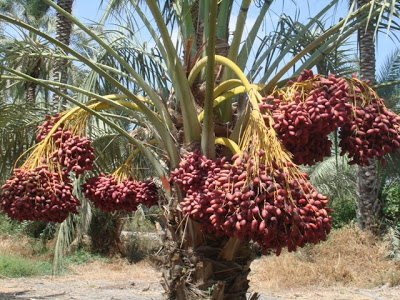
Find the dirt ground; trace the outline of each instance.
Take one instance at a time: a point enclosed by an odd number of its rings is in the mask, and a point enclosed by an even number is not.
[[[130,265],[126,263],[111,263],[95,262],[87,265],[75,266],[71,271],[72,275],[53,277],[19,278],[15,279],[7,278],[0,278],[0,300],[7,300],[21,299],[30,300],[63,300],[70,299],[79,300],[83,299],[92,300],[139,300],[162,299],[162,288],[159,282],[160,273],[145,263]],[[400,300],[400,287],[390,287],[386,285],[369,289],[361,289],[347,286],[323,287],[309,286],[305,288],[291,288],[267,290],[265,284],[257,278],[251,275],[251,290],[261,293],[260,300],[272,300],[293,299],[302,300],[317,299],[340,300]],[[254,268],[258,268],[257,263],[263,262],[254,261]]]
[[[251,264],[250,283],[250,291],[261,294],[260,300],[282,300],[286,299],[307,300],[400,300],[400,262],[385,258],[388,248],[387,242],[376,238],[370,233],[361,231],[354,225],[331,233],[328,241],[317,245],[303,248],[291,253],[284,250],[280,256],[268,255],[257,259]],[[162,299],[163,288],[160,284],[161,274],[144,261],[136,264],[130,264],[125,260],[112,259],[112,262],[97,261],[83,265],[71,265],[69,275],[54,277],[46,276],[31,278],[19,278],[15,279],[0,277],[0,300],[129,300],[139,300]],[[15,243],[11,238],[4,237],[0,239],[0,253],[17,253],[22,256],[32,257],[27,246],[28,241]]]

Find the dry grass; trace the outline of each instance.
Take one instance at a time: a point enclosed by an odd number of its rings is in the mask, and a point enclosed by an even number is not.
[[[40,246],[40,242],[34,241],[34,239],[21,235],[12,236],[10,235],[0,235],[0,253],[5,254],[16,255],[27,258],[50,258],[49,254],[39,255],[37,249],[35,248]]]
[[[51,261],[53,257],[53,252],[47,249],[54,249],[55,240],[47,241],[46,246],[43,245],[41,240],[31,238],[21,234],[11,235],[0,235],[0,254],[5,254],[14,255],[34,260],[41,261]]]
[[[138,263],[134,264],[130,264],[125,260],[120,259],[116,260],[113,259],[110,263],[99,261],[95,261],[87,264],[81,265],[72,265],[68,268],[74,275],[74,279],[77,276],[82,276],[82,278],[91,278],[91,280],[95,280],[126,281],[127,279],[136,280],[141,280],[152,281],[154,278],[156,282],[160,278],[160,274],[152,268],[150,266],[147,262],[142,261]]]
[[[386,244],[367,232],[363,232],[354,226],[349,227],[334,231],[330,235],[328,241],[321,243],[316,246],[309,246],[294,253],[282,252],[281,257],[269,256],[256,260],[252,265],[252,271],[250,275],[252,288],[259,291],[303,288],[309,286],[351,286],[361,288],[366,288],[379,285],[397,280],[400,275],[400,268],[391,261],[383,259],[387,249]]]
[[[18,244],[11,236],[7,235],[0,235],[0,253],[5,254],[19,253],[22,255],[26,255],[28,251],[27,250],[27,239],[25,240],[20,240]]]

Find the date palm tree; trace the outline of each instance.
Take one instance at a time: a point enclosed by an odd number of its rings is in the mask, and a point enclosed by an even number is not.
[[[301,36],[311,28],[316,21],[336,4],[336,0],[332,1],[299,31],[286,30],[284,25],[263,40],[252,65],[248,60],[250,50],[259,36],[259,29],[272,1],[263,2],[253,27],[242,43],[244,24],[251,1],[242,1],[233,38],[226,57],[216,54],[217,37],[226,35],[227,9],[234,1],[167,1],[166,6],[153,0],[139,3],[133,0],[126,4],[124,15],[129,17],[121,30],[113,30],[108,34],[100,35],[90,29],[50,0],[43,0],[89,36],[102,50],[106,61],[100,61],[84,55],[54,38],[27,24],[1,14],[0,19],[25,29],[44,38],[61,52],[56,52],[57,57],[81,63],[88,68],[87,85],[77,86],[51,80],[38,79],[3,65],[3,80],[26,81],[33,82],[62,97],[77,107],[63,113],[59,124],[84,129],[82,134],[90,132],[92,122],[86,119],[92,116],[121,136],[134,148],[133,153],[140,150],[150,164],[164,196],[163,228],[159,228],[164,246],[159,258],[163,266],[163,285],[165,289],[165,299],[202,299],[210,296],[214,299],[246,299],[246,293],[249,285],[247,277],[255,252],[249,239],[225,235],[220,236],[202,231],[200,223],[182,214],[181,204],[185,197],[183,190],[167,180],[167,175],[179,165],[184,154],[199,150],[209,159],[215,160],[217,156],[222,156],[226,148],[239,155],[246,149],[253,157],[263,149],[267,154],[268,165],[273,165],[272,158],[291,166],[290,156],[277,140],[273,129],[265,126],[258,104],[262,97],[271,94],[290,69],[295,77],[305,68],[312,68],[341,42],[367,22],[369,16],[376,16],[386,9],[386,5],[368,3],[350,14],[336,25],[328,29],[302,49],[291,53]],[[139,73],[129,55],[133,48],[150,60],[160,70],[155,77],[146,73]],[[126,36],[146,27],[157,50],[137,49]],[[139,135],[133,135],[115,119],[128,121],[150,132],[153,143]],[[243,111],[236,111],[237,105],[230,99],[245,92]],[[262,63],[266,66],[258,85],[249,83]],[[171,29],[178,27],[178,47],[171,41]],[[196,34],[196,24],[201,24],[204,29],[202,37]],[[45,151],[47,139],[36,147],[36,151]],[[202,88],[196,90],[193,85],[199,75]],[[214,110],[220,103],[229,106],[228,110]],[[40,55],[47,56],[55,55],[50,48]],[[251,64],[248,76],[242,72],[247,64]],[[283,66],[279,63],[290,55],[290,62]],[[62,92],[58,87],[67,88],[74,96]],[[36,161],[33,156],[28,156],[27,162]],[[116,33],[117,39],[106,39]],[[223,72],[215,66],[224,65]],[[103,91],[113,93],[104,96]],[[146,15],[144,9],[145,3],[148,10]],[[198,90],[205,95],[200,97]]]
[[[377,162],[372,159],[368,166],[360,166],[358,169],[358,187],[359,199],[357,203],[357,216],[358,224],[361,229],[368,228],[372,228],[376,227],[381,207],[381,201],[379,197],[379,187]],[[358,31],[359,55],[360,61],[360,73],[361,79],[370,81],[372,86],[376,84],[376,71],[375,42],[376,29],[380,24],[379,19],[371,19],[366,28],[360,28]],[[391,14],[395,12],[398,17],[399,4],[393,1]],[[368,3],[368,0],[357,0],[357,5],[360,7]],[[388,25],[390,26],[390,21]]]
[[[32,25],[38,28],[45,28],[50,21],[47,14],[49,6],[41,1],[33,0],[20,0],[16,1],[0,1],[0,12],[12,15],[16,18],[19,18]],[[17,60],[21,67],[26,69],[25,71],[31,76],[38,79],[41,73],[41,68],[43,68],[43,62],[40,58],[32,59],[27,59]],[[37,85],[33,83],[26,83],[25,87],[26,93],[26,101],[29,103],[34,103],[36,96],[36,89]],[[37,42],[35,35],[29,34],[29,36],[33,41]],[[7,46],[13,48],[12,43]],[[14,51],[18,49],[14,49]]]
[[[56,39],[65,45],[69,45],[72,31],[72,22],[67,18],[61,14],[57,12],[56,17]],[[60,59],[56,61],[56,66],[53,72],[54,81],[66,84],[68,80],[68,60]],[[74,0],[57,0],[57,5],[70,14],[72,13],[72,8]],[[58,93],[53,96],[53,103],[55,107],[58,107],[60,101]],[[64,110],[66,107],[65,100],[61,102],[61,106]],[[62,93],[66,93],[65,88]]]
[[[10,14],[25,21],[35,27],[39,28],[48,29],[52,19],[48,14],[50,6],[43,1],[33,0],[20,0],[16,1],[0,1],[0,10],[4,13]],[[56,39],[69,46],[72,30],[72,22],[66,18],[61,14],[57,13],[55,19],[56,31],[55,35]],[[28,68],[27,72],[34,78],[40,78],[45,62],[38,56],[33,62],[32,59],[22,63]],[[57,60],[53,73],[54,80],[63,83],[67,82],[67,77],[68,68],[67,66],[68,60]],[[36,95],[36,85],[32,83],[26,83],[26,102],[34,102]],[[71,14],[72,10],[73,0],[58,0],[57,4],[66,11]],[[59,100],[59,95],[54,95],[53,101],[55,106],[58,106]],[[35,35],[30,35],[31,39],[38,44],[40,49],[40,42],[37,40]]]

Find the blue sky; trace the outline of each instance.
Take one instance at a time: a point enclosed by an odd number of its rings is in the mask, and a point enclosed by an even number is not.
[[[92,20],[96,20],[101,14],[101,10],[99,10],[99,6],[100,2],[99,0],[75,0],[74,3],[73,10],[73,14],[81,20],[86,20],[84,19]]]
[[[298,6],[294,5],[291,0],[280,1],[274,1],[274,2],[265,18],[267,24],[276,20],[282,11],[291,16],[295,16],[296,10],[300,10],[300,20],[304,21],[313,16],[323,8],[330,1],[324,0],[315,1],[309,0],[297,0]],[[98,20],[102,13],[102,9],[99,10],[100,0],[74,0],[73,14],[86,23],[91,22],[88,20]],[[385,61],[389,53],[393,52],[396,46],[392,40],[385,34],[381,34],[378,36],[377,53],[377,66],[378,72],[380,67]],[[339,17],[343,17],[347,11],[348,4],[346,0],[340,1],[336,11],[336,15],[332,18],[328,19],[327,25],[331,25],[335,24]],[[257,14],[257,8],[253,4],[249,11],[247,22],[251,25],[254,21]],[[231,23],[235,24],[235,18],[232,18]],[[236,7],[237,7],[241,1],[237,1]],[[356,47],[353,52],[356,54]]]

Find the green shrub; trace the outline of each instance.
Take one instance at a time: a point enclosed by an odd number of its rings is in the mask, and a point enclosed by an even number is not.
[[[332,216],[332,226],[335,228],[340,228],[348,224],[353,221],[356,221],[356,204],[354,199],[349,198],[345,198],[343,199],[337,199],[331,200],[330,204],[329,206],[335,211],[331,214]]]
[[[42,261],[38,262],[34,261],[21,257],[10,255],[0,255],[0,277],[6,277],[10,278],[15,277],[23,277],[41,275],[51,275],[51,263],[46,261]]]
[[[98,254],[94,254],[84,248],[77,248],[74,252],[65,259],[66,260],[66,264],[75,264],[79,265],[88,263],[94,261],[99,260],[104,261],[108,261],[108,259],[103,257]]]
[[[23,232],[27,222],[22,222],[22,223],[15,221],[12,220],[0,211],[0,230],[1,234],[5,235],[7,234],[11,235]]]
[[[44,242],[53,238],[56,232],[56,226],[55,224],[51,222],[35,221],[27,221],[24,227],[24,232],[27,236],[35,238],[40,238]]]
[[[29,237],[42,239],[44,242],[53,238],[55,234],[56,230],[56,225],[50,222],[30,221],[25,221],[21,222],[12,220],[4,214],[0,212],[0,233],[3,234],[15,235],[18,234],[23,234]]]
[[[159,207],[153,207],[149,209],[141,206],[137,211],[126,217],[126,220],[123,229],[126,233],[123,237],[123,256],[131,263],[135,263],[147,258],[158,251],[161,245],[155,229],[155,222],[160,222],[158,216],[162,213]]]
[[[400,227],[400,183],[395,185],[394,185],[389,188],[383,192],[383,196],[385,200],[384,204],[382,208],[382,212],[384,220],[385,223],[391,227],[398,228]]]
[[[46,253],[50,250],[47,247],[47,241],[53,238],[56,231],[56,225],[46,222],[40,222],[26,221],[20,222],[12,220],[5,215],[0,212],[0,235],[7,235],[11,236],[14,241],[18,243],[22,237],[29,237],[29,243],[25,246],[29,248],[32,255],[41,255]]]

